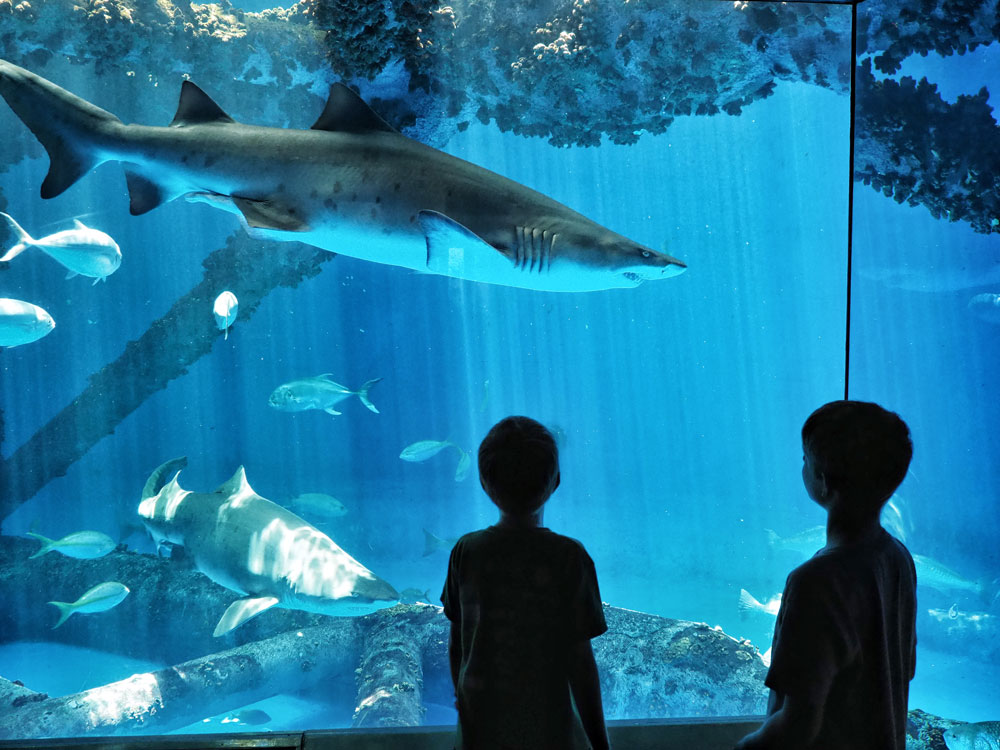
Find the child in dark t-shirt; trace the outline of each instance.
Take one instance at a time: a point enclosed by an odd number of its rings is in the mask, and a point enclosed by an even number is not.
[[[589,640],[607,631],[593,561],[579,542],[541,527],[543,505],[559,484],[558,449],[549,430],[528,417],[507,417],[492,428],[481,444],[478,456],[481,486],[501,511],[498,524],[463,536],[452,549],[442,601],[451,625],[449,653],[459,715],[458,750],[574,750],[590,746],[596,750],[608,748],[597,669]]]
[[[771,661],[765,683],[771,690],[767,717],[762,727],[739,742],[736,750],[904,750],[909,682],[915,674],[915,646],[916,576],[913,560],[903,544],[888,534],[879,523],[881,509],[905,477],[913,451],[908,428],[898,416],[872,403],[838,400],[817,409],[802,426],[803,482],[810,497],[827,511],[827,545],[788,576],[776,622]]]

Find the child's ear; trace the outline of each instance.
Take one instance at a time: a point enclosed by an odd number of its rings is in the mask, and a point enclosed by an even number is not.
[[[561,473],[557,470],[552,487],[552,493],[557,489],[561,482]]]

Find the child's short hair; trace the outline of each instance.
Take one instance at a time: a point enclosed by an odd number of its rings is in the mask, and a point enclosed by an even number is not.
[[[546,427],[535,420],[524,416],[510,416],[495,424],[482,441],[478,453],[478,463],[481,482],[488,495],[501,510],[513,514],[531,514],[542,506],[553,490],[553,482],[558,474],[558,449],[553,435]]]
[[[908,426],[898,415],[874,403],[848,400],[829,402],[814,411],[802,426],[802,445],[811,457],[815,468],[825,479],[830,488],[852,496],[877,511],[891,496],[904,479],[912,456],[913,447]]]

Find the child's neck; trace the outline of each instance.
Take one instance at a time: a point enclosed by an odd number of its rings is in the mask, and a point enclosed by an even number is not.
[[[508,528],[534,528],[542,526],[542,508],[537,511],[529,514],[512,514],[502,511],[497,525]]]
[[[874,538],[882,529],[878,516],[862,519],[847,516],[831,511],[828,515],[826,528],[827,548],[836,548],[864,542]]]

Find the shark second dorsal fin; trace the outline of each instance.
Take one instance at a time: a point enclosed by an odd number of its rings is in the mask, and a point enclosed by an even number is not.
[[[179,127],[187,125],[210,123],[231,123],[236,122],[228,115],[203,91],[191,81],[185,80],[182,85],[178,107],[173,120],[170,124],[171,127]]]
[[[325,109],[311,129],[339,132],[362,133],[376,131],[381,131],[394,133],[398,132],[387,123],[362,100],[359,95],[341,83],[335,83],[331,87]]]
[[[244,467],[241,465],[230,479],[215,489],[214,492],[223,494],[228,496],[232,496],[241,493],[241,491],[248,490],[252,493],[253,491],[247,480]]]

